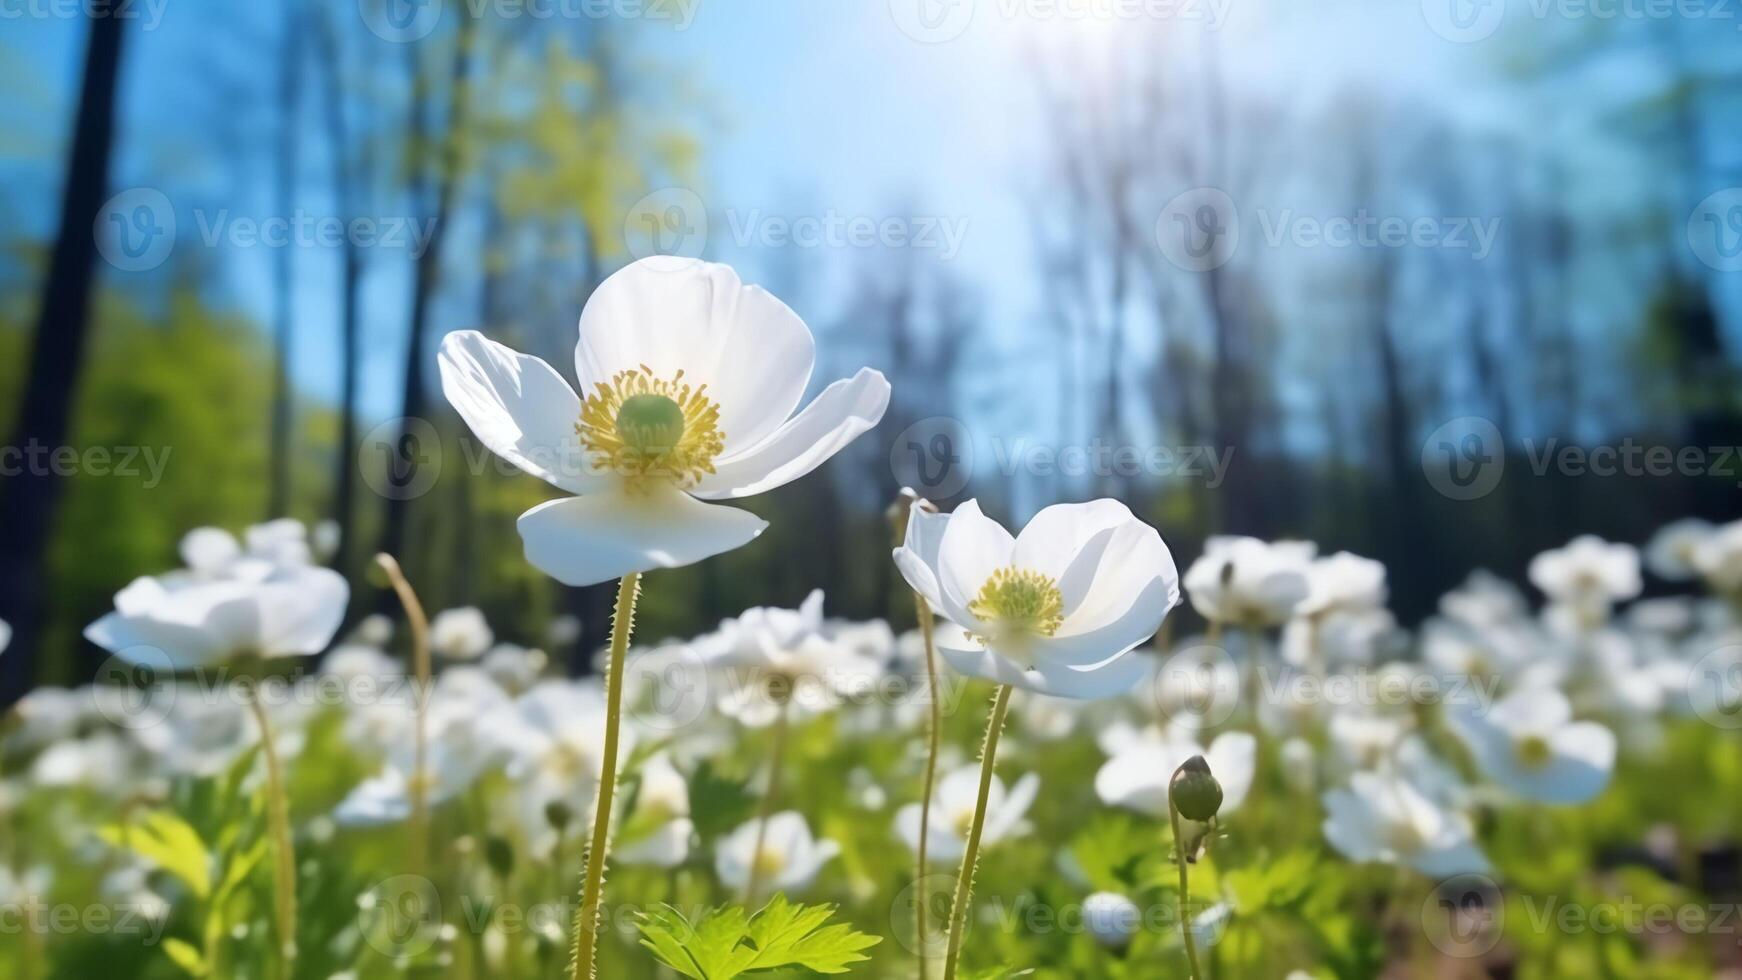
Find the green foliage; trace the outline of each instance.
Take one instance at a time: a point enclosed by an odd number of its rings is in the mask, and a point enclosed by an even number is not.
[[[643,937],[641,943],[666,965],[692,980],[729,980],[747,974],[797,967],[824,974],[846,973],[851,965],[865,960],[864,951],[880,943],[880,938],[857,932],[848,924],[827,924],[835,910],[833,906],[808,906],[792,904],[782,895],[776,895],[763,909],[751,916],[735,905],[714,909],[693,924],[675,909],[665,906],[645,916],[636,924]]]

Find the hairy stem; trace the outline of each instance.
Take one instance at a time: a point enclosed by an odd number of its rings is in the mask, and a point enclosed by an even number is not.
[[[962,941],[985,820],[998,742],[1008,711],[1012,688],[1001,684],[994,698],[982,751],[980,779],[977,802],[958,877],[952,909],[948,946],[945,962],[944,980],[955,980]]]
[[[593,833],[587,855],[584,881],[574,923],[574,950],[571,973],[572,980],[592,980],[597,974],[596,959],[600,913],[616,776],[622,711],[624,668],[640,586],[640,573],[631,573],[621,579],[613,619],[607,681],[608,714],[599,790],[595,809]]]

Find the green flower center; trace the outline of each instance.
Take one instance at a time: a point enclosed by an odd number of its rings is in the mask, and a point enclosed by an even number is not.
[[[1516,740],[1514,747],[1515,754],[1519,764],[1528,769],[1539,769],[1547,765],[1552,759],[1552,750],[1546,739],[1537,735],[1527,735]]]
[[[677,447],[685,428],[683,411],[674,399],[658,394],[637,394],[624,401],[615,420],[615,430],[625,446],[639,452],[649,454],[663,454]]]
[[[1006,567],[996,571],[988,578],[975,599],[967,605],[968,611],[981,620],[996,627],[1000,636],[1053,636],[1063,621],[1063,597],[1056,581],[1035,571]]]
[[[682,370],[669,380],[655,376],[648,366],[636,370],[621,372],[608,383],[601,383],[583,400],[581,416],[575,427],[582,442],[599,466],[626,478],[632,486],[651,480],[670,481],[681,487],[690,487],[715,470],[713,462],[724,449],[724,436],[719,427],[719,407],[707,395],[706,387],[684,383]]]

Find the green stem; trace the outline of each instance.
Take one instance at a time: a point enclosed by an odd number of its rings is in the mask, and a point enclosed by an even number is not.
[[[761,855],[765,846],[768,828],[775,806],[783,773],[790,723],[789,698],[781,701],[772,736],[771,762],[768,780],[759,810],[755,848],[752,852],[751,864],[743,898],[744,904],[749,905],[755,897],[761,883],[760,878]]]
[[[396,560],[391,555],[377,554],[376,563],[383,569],[405,610],[412,637],[414,692],[414,762],[409,785],[412,809],[408,836],[408,873],[420,876],[428,851],[428,793],[430,780],[427,772],[428,746],[427,707],[433,684],[428,619],[420,601]]]
[[[595,812],[593,833],[587,856],[584,882],[574,924],[574,950],[571,974],[572,980],[592,980],[597,975],[596,952],[610,820],[615,789],[623,693],[624,667],[639,591],[640,575],[637,571],[622,578],[614,612],[607,683],[608,714],[600,783]]]
[[[1179,919],[1184,947],[1188,961],[1191,980],[1202,980],[1204,975],[1200,967],[1189,915],[1188,869],[1189,864],[1180,816],[1170,794],[1169,809],[1178,866],[1179,888],[1176,904],[1176,914]]]
[[[275,847],[274,909],[284,976],[292,976],[297,955],[296,884],[295,874],[296,862],[288,805],[281,764],[274,742],[273,730],[267,713],[256,692],[250,692],[246,699],[259,727],[266,772],[270,830]]]
[[[916,909],[916,944],[919,960],[919,980],[926,980],[928,961],[927,913],[929,909],[928,878],[928,848],[929,830],[941,736],[941,705],[938,687],[933,615],[926,600],[916,592],[915,599],[926,661],[930,715],[928,733],[928,751],[924,774],[918,839],[915,905]]]
[[[955,980],[968,907],[971,900],[973,880],[984,826],[998,742],[1008,711],[1012,688],[1001,684],[994,698],[982,750],[980,782],[976,807],[960,869],[952,907],[950,932],[945,964],[944,980]]]

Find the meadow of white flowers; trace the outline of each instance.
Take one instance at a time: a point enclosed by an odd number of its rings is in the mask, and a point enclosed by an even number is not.
[[[405,604],[402,617],[367,616],[343,634],[349,588],[319,563],[331,541],[293,521],[186,535],[180,568],[127,585],[86,636],[114,656],[91,687],[35,690],[12,713],[0,744],[0,959],[7,977],[733,977],[737,976],[1016,977],[1711,976],[1741,967],[1738,848],[1742,840],[1742,524],[1673,523],[1641,548],[1584,536],[1531,562],[1530,590],[1477,571],[1413,629],[1389,613],[1384,567],[1300,542],[1214,537],[1180,574],[1162,536],[1114,500],[1047,507],[1014,534],[969,500],[946,513],[910,496],[896,507],[895,561],[923,628],[835,619],[820,592],[795,609],[752,608],[701,637],[638,645],[631,632],[639,590],[659,588],[658,572],[745,544],[763,522],[722,502],[798,479],[878,421],[889,390],[876,371],[838,382],[799,410],[814,356],[808,331],[778,300],[707,263],[639,263],[603,286],[582,319],[576,390],[553,368],[468,333],[449,339],[441,360],[448,397],[487,446],[569,494],[521,519],[529,562],[569,585],[621,579],[616,621],[596,677],[563,678],[542,650],[502,644],[478,609],[425,612],[390,558],[381,562]],[[1185,601],[1206,627],[1189,633],[1170,612]],[[548,648],[571,645],[576,624],[559,620]]]

